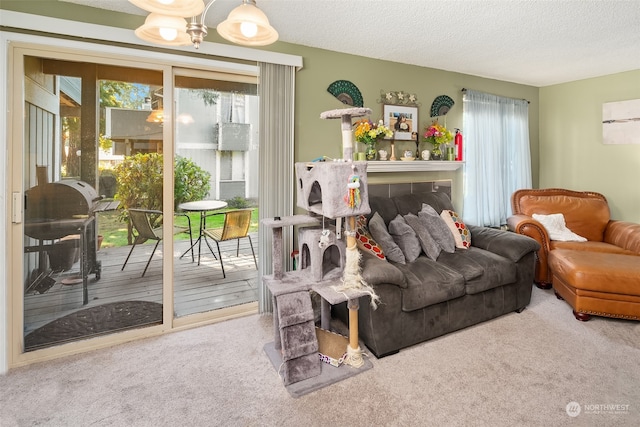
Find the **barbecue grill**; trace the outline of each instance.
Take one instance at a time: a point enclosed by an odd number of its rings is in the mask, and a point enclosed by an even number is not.
[[[80,274],[83,284],[83,296],[84,304],[88,304],[87,281],[89,274],[95,273],[96,280],[100,278],[101,264],[97,259],[96,253],[97,249],[97,231],[95,217],[95,212],[105,210],[104,203],[100,203],[102,198],[91,185],[83,181],[72,179],[65,179],[57,182],[40,184],[26,191],[25,204],[25,221],[24,232],[28,236],[39,241],[38,245],[26,247],[25,252],[39,252],[39,278],[48,277],[43,275],[47,268],[46,251],[56,249],[54,241],[69,235],[80,235]],[[38,288],[37,284],[32,283],[28,288]],[[48,240],[52,243],[45,244]]]

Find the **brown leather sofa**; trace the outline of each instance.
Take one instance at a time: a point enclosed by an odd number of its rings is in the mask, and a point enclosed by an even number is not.
[[[534,238],[541,246],[537,254],[534,281],[538,287],[546,289],[553,287],[558,297],[564,299],[573,307],[575,317],[581,320],[588,320],[591,314],[603,316],[640,319],[640,224],[611,220],[608,202],[602,194],[591,192],[582,192],[556,188],[544,189],[524,189],[516,191],[511,198],[513,214],[508,220],[509,230]],[[585,242],[551,240],[544,226],[533,218],[533,214],[549,215],[562,212],[568,229],[585,238]]]

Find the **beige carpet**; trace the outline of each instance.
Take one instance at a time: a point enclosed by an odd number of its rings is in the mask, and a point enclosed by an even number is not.
[[[557,300],[551,291],[534,290],[532,303],[522,314],[515,313],[424,343],[383,359],[373,359],[373,369],[299,398],[289,396],[262,348],[272,339],[271,316],[252,316],[18,369],[0,377],[0,426],[317,426],[322,425],[375,426],[483,426],[637,426],[640,415],[640,322],[596,318],[584,324],[575,320],[565,302]],[[574,412],[569,416],[566,408],[572,401]]]

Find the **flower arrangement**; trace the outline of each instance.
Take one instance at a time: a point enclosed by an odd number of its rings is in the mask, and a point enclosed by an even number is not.
[[[374,123],[369,120],[363,119],[365,120],[360,120],[354,123],[355,129],[355,133],[354,131],[356,141],[364,143],[368,145],[374,144],[377,140],[386,137],[392,137],[394,132],[385,125],[381,119],[378,123]]]
[[[439,124],[436,120],[430,125],[425,129],[424,137],[424,141],[432,143],[434,147],[433,154],[441,154],[440,149],[440,145],[450,143],[453,139],[453,135],[446,127]]]

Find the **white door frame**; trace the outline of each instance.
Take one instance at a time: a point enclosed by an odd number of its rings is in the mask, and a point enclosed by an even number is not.
[[[173,87],[172,67],[192,68],[197,67],[202,70],[241,74],[258,74],[257,66],[230,63],[213,60],[150,52],[142,54],[138,50],[76,41],[54,39],[24,34],[1,32],[2,66],[0,72],[1,81],[7,82],[5,97],[0,97],[0,103],[9,114],[0,116],[0,128],[6,129],[6,135],[0,151],[0,161],[7,173],[0,175],[0,198],[5,206],[0,224],[0,237],[5,244],[6,252],[0,259],[0,270],[4,275],[0,288],[0,308],[0,329],[0,373],[6,372],[9,368],[109,346],[115,343],[163,333],[173,327],[173,292],[172,288],[173,258],[168,256],[163,262],[164,281],[163,286],[164,321],[162,325],[119,333],[117,337],[107,336],[27,353],[22,352],[24,338],[21,330],[22,316],[21,302],[24,296],[21,287],[10,286],[11,283],[22,283],[22,225],[12,223],[13,193],[17,193],[16,200],[22,201],[22,165],[20,161],[24,130],[22,123],[22,114],[24,103],[21,83],[24,77],[23,60],[15,60],[25,55],[79,60],[85,62],[101,62],[108,57],[110,63],[138,68],[160,69],[164,72],[163,82],[166,87]],[[166,151],[173,153],[173,126],[165,124],[163,134]],[[173,189],[173,174],[165,174],[164,181],[165,193]],[[172,212],[173,206],[171,194],[164,196],[164,212]],[[165,170],[171,170],[173,157],[165,155]],[[171,235],[172,222],[167,220],[164,224],[166,234]],[[172,243],[170,239],[165,242],[167,252],[172,254]],[[208,319],[198,319],[199,324],[207,323]],[[173,102],[168,102],[168,107],[172,108]],[[169,115],[172,111],[164,111]],[[15,208],[21,211],[21,206]]]

